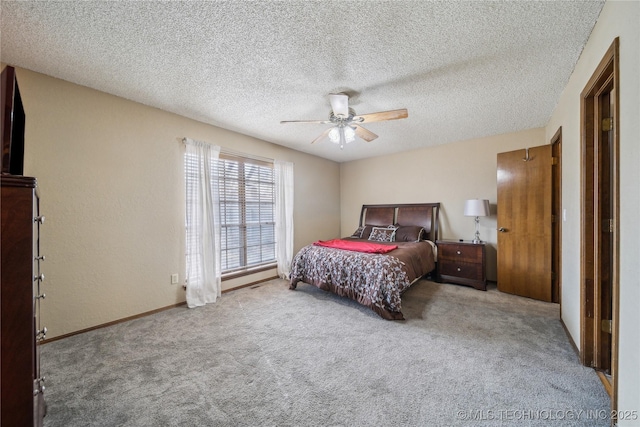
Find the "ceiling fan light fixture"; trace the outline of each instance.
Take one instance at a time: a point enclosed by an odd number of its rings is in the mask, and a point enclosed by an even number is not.
[[[332,143],[338,144],[340,141],[340,132],[339,127],[332,127],[328,135],[329,138]]]
[[[347,126],[342,129],[344,129],[345,139],[347,143],[354,141],[356,136],[355,129],[350,126]]]
[[[350,126],[337,126],[330,129],[328,136],[330,141],[336,144],[339,144],[341,149],[343,148],[345,144],[349,143],[355,140],[355,130]]]

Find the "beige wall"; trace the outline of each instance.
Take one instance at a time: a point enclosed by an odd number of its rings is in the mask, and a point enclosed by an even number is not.
[[[341,164],[341,235],[349,235],[357,228],[361,206],[365,204],[441,202],[440,237],[446,239],[473,239],[475,231],[474,219],[463,215],[465,200],[474,198],[489,199],[491,206],[491,216],[480,219],[479,228],[481,239],[487,242],[487,275],[490,280],[496,280],[496,246],[497,242],[496,211],[497,194],[496,167],[497,153],[547,144],[543,127],[519,132],[446,144],[393,155],[350,162]]]
[[[640,2],[607,1],[546,129],[547,140],[562,126],[563,136],[563,196],[562,205],[567,217],[562,228],[563,261],[562,274],[562,318],[576,344],[580,345],[580,174],[581,167],[580,152],[580,95],[605,53],[616,37],[620,37],[620,122],[619,126],[620,144],[620,249],[619,376],[619,394],[618,409],[640,411],[640,370],[639,366],[640,344],[640,334],[637,329],[640,324],[640,262],[640,228],[638,222],[640,201],[640,110]],[[621,421],[619,425],[639,425],[637,421]]]
[[[142,105],[127,100],[19,68],[17,74],[26,115],[25,175],[37,176],[41,197],[41,209],[46,218],[41,240],[42,252],[47,257],[44,265],[46,301],[42,304],[42,317],[50,338],[185,301],[185,293],[180,285],[170,285],[170,275],[177,272],[184,281],[184,223],[183,136],[205,141],[238,151],[295,163],[295,250],[314,240],[333,237],[339,233],[339,164],[298,152]],[[276,275],[273,271],[223,283],[223,289]]]

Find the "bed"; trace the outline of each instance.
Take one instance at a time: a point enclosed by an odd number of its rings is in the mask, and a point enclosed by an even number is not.
[[[423,203],[419,204],[408,204],[362,205],[358,229],[349,237],[327,241],[318,241],[301,249],[293,259],[289,289],[296,289],[298,283],[302,282],[353,300],[371,309],[386,320],[404,320],[401,308],[401,296],[413,283],[434,270],[437,257],[435,243],[438,237],[438,219],[440,203]]]

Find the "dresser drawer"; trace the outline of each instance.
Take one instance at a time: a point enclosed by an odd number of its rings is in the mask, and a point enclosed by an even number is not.
[[[483,275],[482,266],[478,264],[460,263],[455,263],[443,262],[440,267],[440,275],[452,276],[474,280],[483,280]]]
[[[438,260],[450,260],[455,261],[476,263],[481,262],[483,246],[479,245],[467,245],[447,244],[438,246]]]

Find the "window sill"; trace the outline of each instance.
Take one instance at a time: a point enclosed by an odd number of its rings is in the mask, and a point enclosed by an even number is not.
[[[221,280],[224,281],[246,276],[265,271],[273,269],[277,267],[276,262],[271,264],[267,264],[244,270],[231,272],[230,273],[222,274]]]

